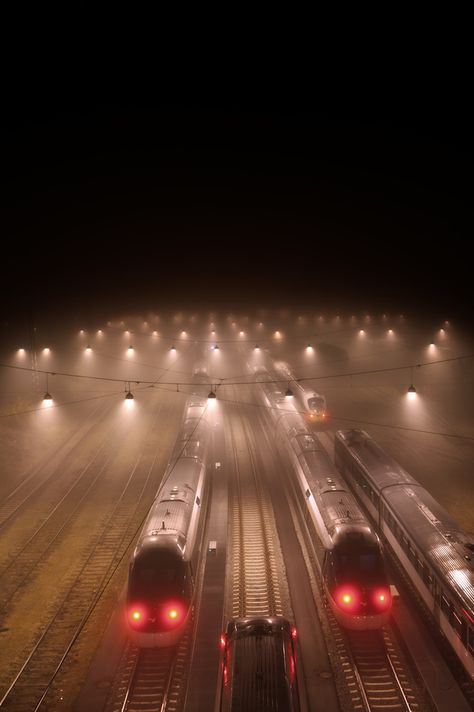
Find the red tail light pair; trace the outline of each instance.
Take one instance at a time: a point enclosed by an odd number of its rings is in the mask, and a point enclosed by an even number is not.
[[[360,592],[355,586],[345,585],[339,588],[335,594],[335,600],[340,608],[350,613],[356,614],[360,612],[361,602],[361,597]],[[375,610],[379,612],[383,612],[387,610],[391,607],[391,595],[389,589],[385,587],[380,587],[371,592],[371,602]]]
[[[167,628],[172,628],[181,623],[185,617],[185,609],[182,603],[176,602],[171,602],[160,608],[160,621],[161,625]],[[131,626],[138,630],[146,623],[148,612],[147,608],[141,604],[134,604],[129,607],[128,614],[128,618]]]

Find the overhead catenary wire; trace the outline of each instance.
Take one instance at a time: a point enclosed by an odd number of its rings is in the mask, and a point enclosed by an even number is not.
[[[316,374],[302,377],[295,377],[291,379],[298,383],[302,382],[367,375],[423,368],[434,365],[470,359],[474,358],[474,353],[414,364],[408,364],[401,366],[386,367],[380,368],[320,375]],[[96,376],[60,371],[53,371],[45,369],[36,369],[10,364],[0,363],[0,368],[10,369],[47,374],[53,376],[104,381],[124,384],[128,382],[137,384],[150,385],[158,382],[140,378],[125,379],[116,377]],[[288,377],[276,379],[233,381],[227,384],[223,381],[230,381],[234,376],[219,378],[222,387],[229,385],[259,385],[267,383],[288,383]],[[174,387],[181,386],[196,386],[195,382],[189,381],[169,381],[161,383]],[[205,385],[210,387],[215,384],[216,378],[212,381],[203,382],[199,385]],[[250,374],[249,378],[255,377]]]

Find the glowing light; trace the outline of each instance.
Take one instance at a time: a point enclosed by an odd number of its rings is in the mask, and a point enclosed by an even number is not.
[[[226,636],[223,632],[220,636],[220,642],[219,640],[220,645],[220,648],[223,649],[226,647]]]
[[[340,589],[336,591],[335,598],[337,603],[341,609],[346,610],[350,612],[355,612],[359,607],[360,602],[359,598],[359,594],[357,590],[353,587],[348,585],[343,585]]]
[[[130,331],[128,330],[126,330],[124,331],[125,335],[129,335],[130,333]]]
[[[257,343],[254,348],[255,348],[255,350],[259,351],[260,349],[259,345]]]
[[[244,335],[244,331],[241,330],[239,333],[240,336],[243,336]]]
[[[297,635],[297,628],[294,626],[292,626],[291,631],[291,635],[293,639],[296,639]]]
[[[392,329],[389,329],[387,333],[390,335],[394,335],[392,334],[394,333]]]
[[[81,329],[79,333],[82,335],[85,333],[84,330],[85,329]]]
[[[169,604],[164,610],[163,615],[163,619],[165,623],[169,625],[173,625],[179,623],[184,617],[185,611],[182,605],[178,603],[174,604]]]
[[[214,352],[215,351],[219,350],[219,347],[216,343],[213,348]]]
[[[313,346],[312,348],[311,344],[308,344],[306,348],[306,351],[310,352],[313,351]]]
[[[172,345],[171,347],[171,351],[176,351],[176,349],[175,345]]]
[[[102,329],[98,329],[98,335],[102,335],[103,334],[103,330]]]
[[[19,348],[18,350],[18,354],[22,356],[25,354],[25,349],[23,348]]]
[[[417,394],[416,389],[413,384],[411,384],[408,389],[407,392],[407,398],[410,400],[416,400],[417,396]]]
[[[128,352],[130,353],[134,351],[134,348],[132,344],[130,344],[128,348]]]
[[[43,350],[44,355],[45,354],[49,354],[50,353],[50,349],[49,347],[45,347]]]
[[[86,352],[90,353],[92,350],[90,345],[87,345],[86,350],[85,348]]]
[[[135,605],[129,608],[128,615],[129,622],[131,626],[135,628],[139,628],[145,621],[146,615],[146,611],[144,607],[135,604]]]
[[[181,333],[181,334],[184,338],[187,334],[187,333],[184,329]]]
[[[274,335],[275,335],[276,338],[278,338],[282,335],[281,334],[279,330],[276,330]]]
[[[359,332],[360,335],[364,335],[365,334],[365,330],[364,329],[360,329]]]
[[[52,397],[49,393],[50,392],[46,392],[43,399],[43,402],[46,408],[51,406],[53,402]]]
[[[155,330],[151,333],[153,333],[153,336],[158,336],[158,332]]]
[[[379,588],[374,591],[373,597],[373,601],[374,605],[378,610],[383,611],[388,610],[392,603],[390,591],[384,588]]]
[[[131,391],[128,391],[125,396],[125,399],[128,400],[133,400],[134,398],[133,393],[132,395]]]
[[[292,390],[288,387],[285,393],[285,397],[288,399],[294,398],[293,397],[294,395]]]
[[[217,401],[215,392],[212,388],[208,395],[208,401],[207,399],[208,407],[213,409]]]

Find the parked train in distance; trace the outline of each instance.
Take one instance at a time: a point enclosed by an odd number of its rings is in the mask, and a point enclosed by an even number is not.
[[[288,364],[284,362],[278,362],[274,364],[277,370],[283,377],[288,379],[288,386],[293,392],[294,396],[303,409],[309,420],[316,422],[324,422],[328,417],[327,403],[325,396],[303,386],[296,380]]]
[[[192,395],[186,404],[184,420],[169,464],[136,544],[129,567],[126,613],[132,639],[139,647],[163,647],[176,644],[184,632],[194,601],[195,579],[201,552],[202,529],[204,525],[208,486],[206,474],[206,457],[210,433],[210,426],[207,419],[207,399]]]
[[[385,541],[389,546],[470,677],[474,680],[474,573],[473,569],[474,539],[463,531],[438,502],[363,430],[337,431],[335,442],[335,457],[338,468],[346,477]]]
[[[238,618],[230,621],[221,637],[221,646],[223,650],[223,668],[220,707],[220,712],[299,712],[300,707],[297,683],[295,642],[296,630],[285,617],[270,617],[268,618]]]
[[[321,569],[325,595],[336,618],[341,625],[349,629],[378,629],[387,623],[391,612],[392,600],[379,539],[350,491],[335,468],[316,435],[309,430],[307,425],[289,398],[285,397],[277,383],[261,383],[265,398],[273,417],[279,442],[283,444],[290,456],[295,470],[302,509],[308,511],[313,527],[324,548],[324,556]],[[266,373],[259,368],[258,377],[259,382]]]

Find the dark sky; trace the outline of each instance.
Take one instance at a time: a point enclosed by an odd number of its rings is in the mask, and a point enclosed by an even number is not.
[[[355,312],[367,308],[432,311],[444,315],[467,315],[472,269],[468,255],[472,234],[472,142],[468,104],[456,95],[417,97],[415,90],[403,98],[340,96],[337,102],[299,105],[293,101],[162,103],[126,98],[107,102],[82,94],[76,97],[35,90],[12,100],[2,133],[6,211],[2,263],[2,309],[9,319],[30,309],[81,313],[97,309],[99,316],[148,308],[205,306],[312,305]]]

